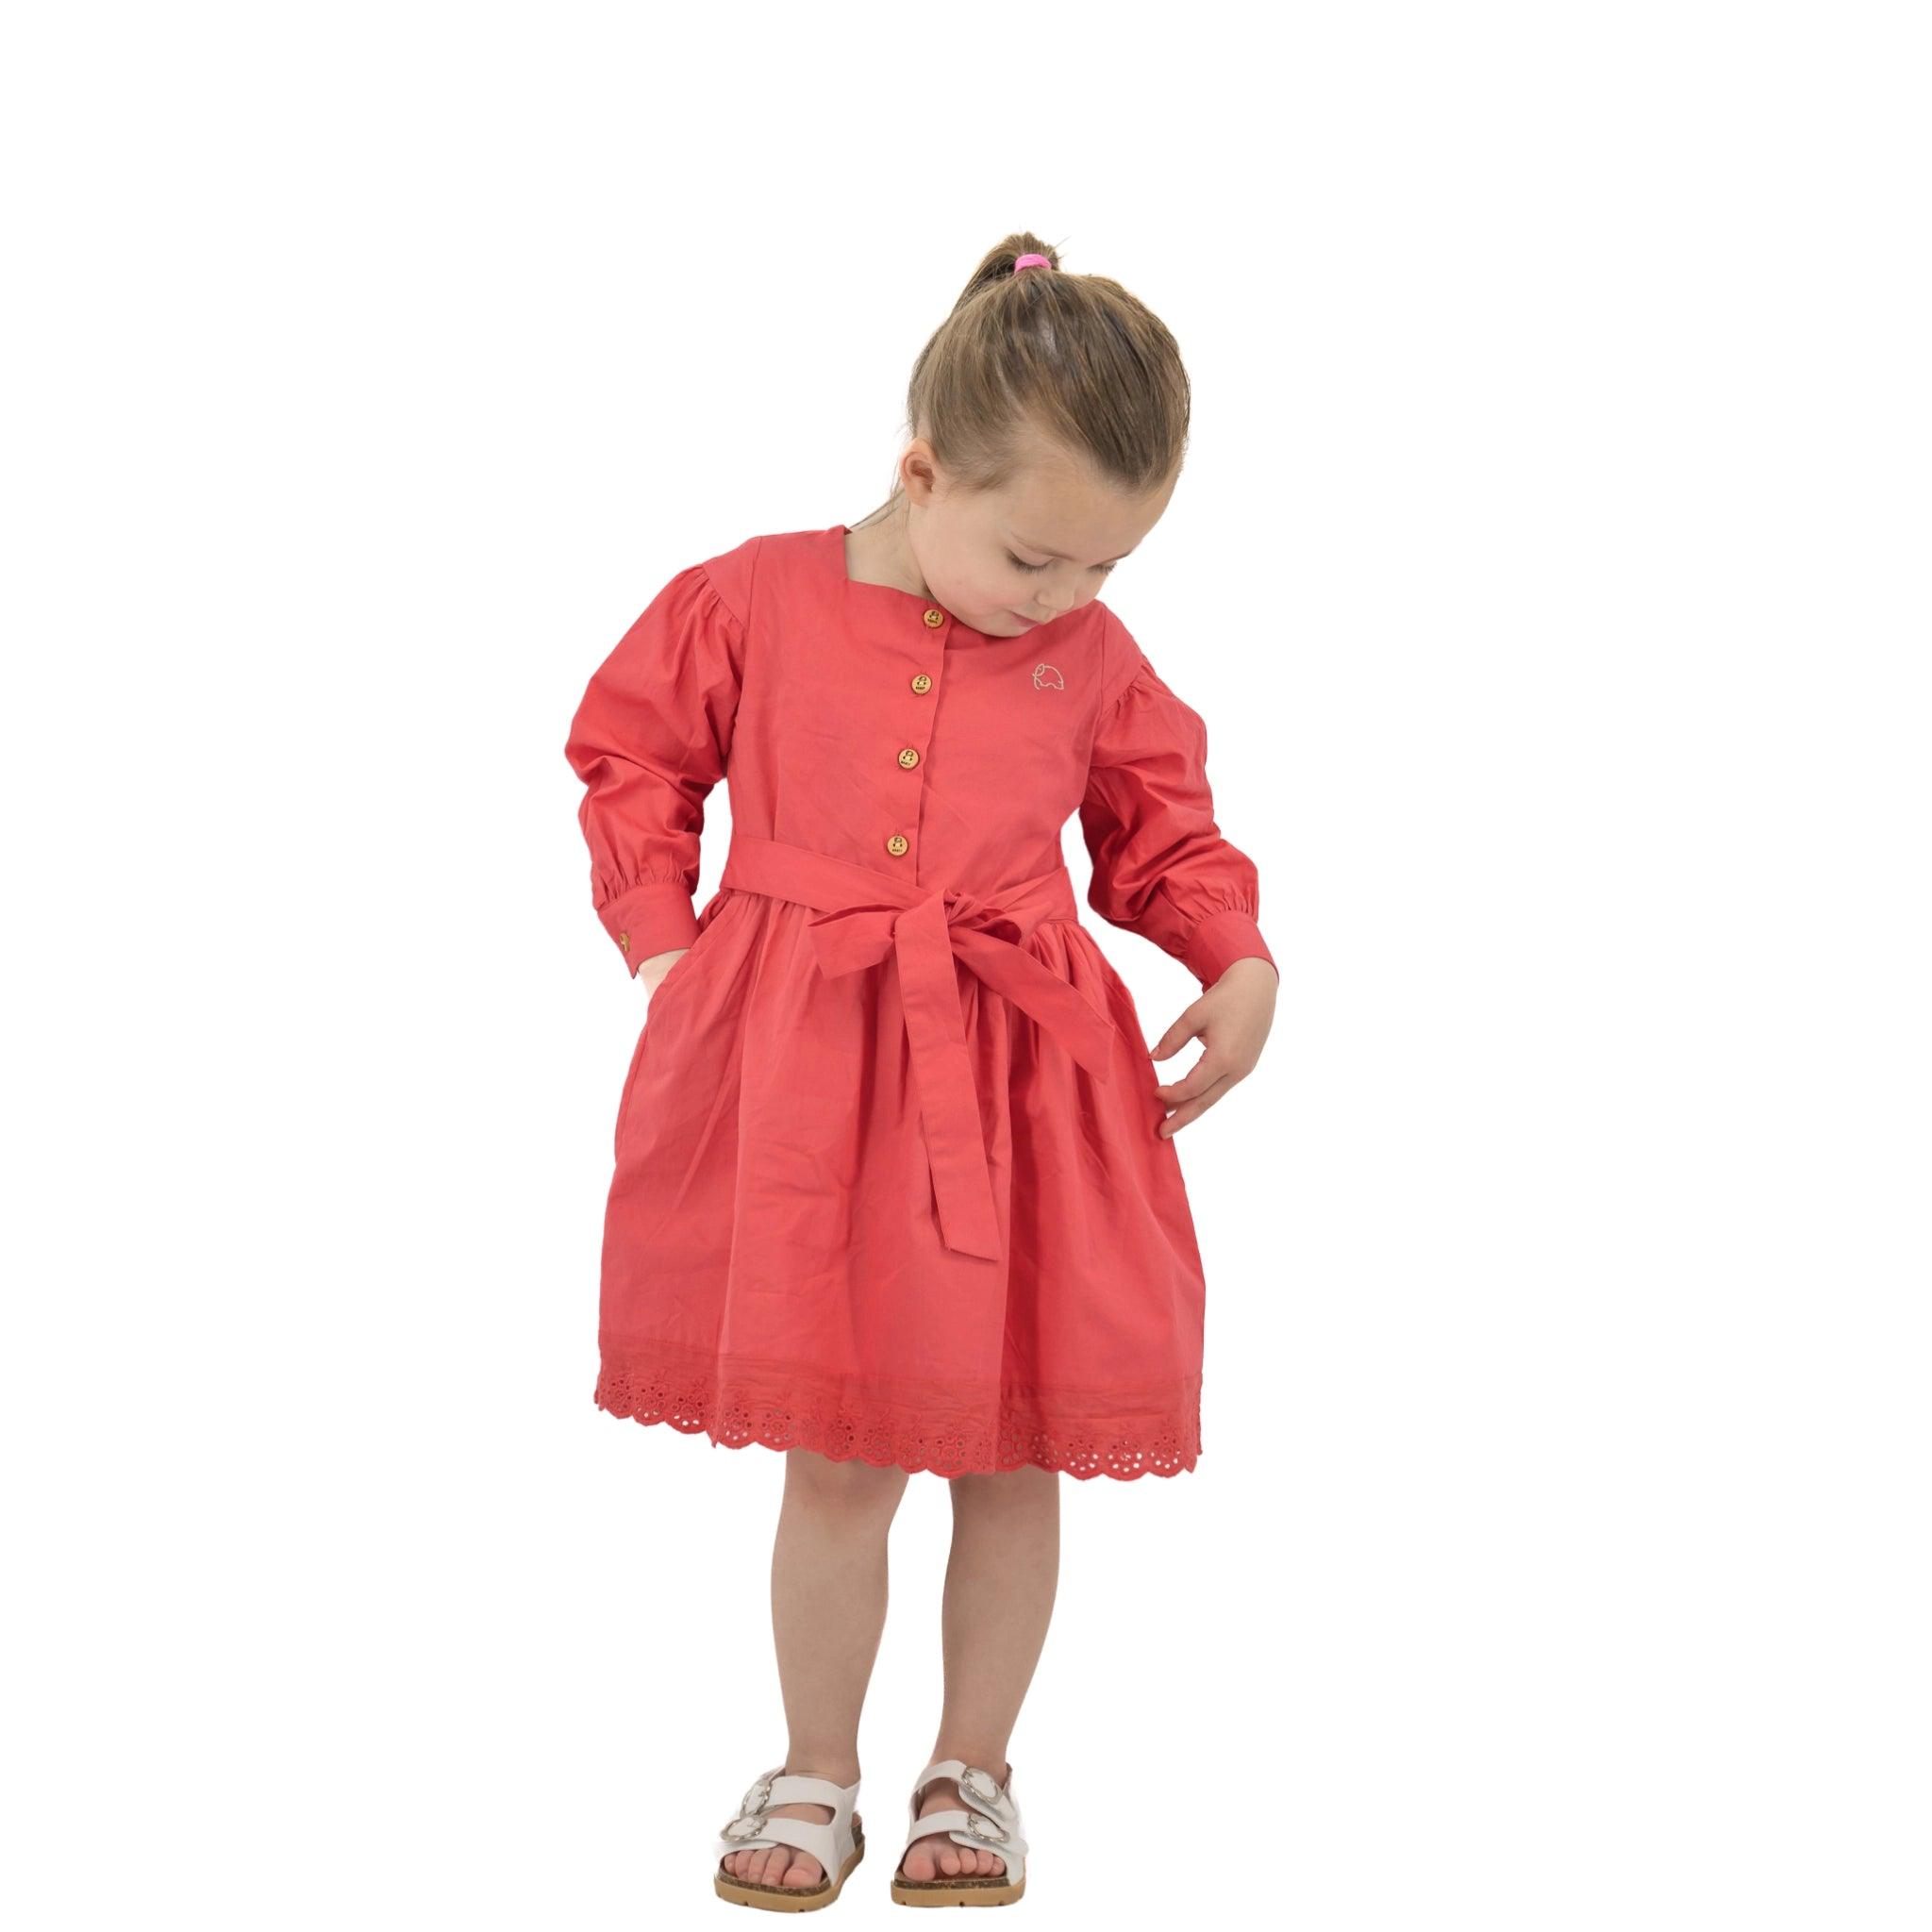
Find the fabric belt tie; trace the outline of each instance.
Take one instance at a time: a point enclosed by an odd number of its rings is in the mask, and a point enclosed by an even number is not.
[[[1064,864],[986,897],[899,878],[801,846],[734,831],[720,886],[803,904],[820,914],[808,924],[821,974],[835,977],[894,957],[942,1241],[949,1250],[990,1259],[1000,1258],[997,1215],[955,967],[956,959],[1030,1016],[1096,1078],[1108,1078],[1117,1028],[1111,1018],[1020,945],[1044,919],[1078,916],[1071,877]]]

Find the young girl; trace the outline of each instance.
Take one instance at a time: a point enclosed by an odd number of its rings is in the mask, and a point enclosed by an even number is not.
[[[988,255],[912,370],[906,446],[890,500],[862,523],[756,537],[672,576],[593,675],[569,733],[597,915],[651,999],[619,1108],[603,1253],[596,1404],[612,1414],[787,1454],[772,1592],[789,1750],[752,1788],[718,1842],[713,1886],[724,1900],[780,1910],[829,1905],[862,1855],[858,1722],[886,1614],[887,1534],[909,1472],[949,1477],[955,1526],[944,1600],[944,1690],[931,1761],[912,1780],[891,1896],[908,1905],[1006,1904],[1024,1892],[1027,1850],[1006,1749],[1045,1636],[1056,1590],[1059,1475],[1128,1479],[1191,1470],[1198,1457],[1204,1280],[1173,1136],[1253,1071],[1271,1025],[1277,974],[1257,925],[1257,870],[1215,825],[1201,719],[1173,692],[1098,591],[1159,520],[1176,482],[1189,427],[1189,382],[1169,330],[1116,281],[1059,273],[1055,252],[1023,234]],[[1091,908],[1176,957],[1204,988],[1150,1051],[1155,1061],[1203,1043],[1186,1077],[1159,1084],[1130,994],[1079,919],[1060,835],[1075,810],[1091,861]],[[705,798],[728,776],[732,834],[718,892],[693,913]]]

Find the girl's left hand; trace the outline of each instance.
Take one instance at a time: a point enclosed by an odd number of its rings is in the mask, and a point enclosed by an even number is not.
[[[1265,958],[1252,957],[1234,959],[1218,979],[1177,1018],[1149,1052],[1155,1060],[1170,1058],[1190,1041],[1199,1037],[1205,1049],[1201,1058],[1181,1079],[1156,1087],[1164,1105],[1176,1109],[1157,1125],[1157,1133],[1168,1139],[1218,1102],[1255,1068],[1271,1027],[1278,983],[1276,970]]]

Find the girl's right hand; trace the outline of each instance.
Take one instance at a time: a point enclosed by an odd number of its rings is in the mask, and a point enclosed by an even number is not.
[[[677,948],[655,956],[641,962],[636,976],[645,983],[647,993],[654,991],[675,963],[690,948]]]

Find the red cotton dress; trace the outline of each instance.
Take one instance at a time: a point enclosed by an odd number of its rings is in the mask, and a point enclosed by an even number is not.
[[[688,945],[652,994],[619,1106],[602,1254],[597,1407],[735,1446],[756,1443],[948,1475],[1025,1467],[1125,1479],[1191,1470],[1200,1451],[1204,1278],[1174,1141],[1159,1137],[1161,1080],[1128,991],[1079,920],[1061,829],[1076,810],[1092,866],[1089,904],[1178,958],[1206,988],[1238,957],[1272,958],[1257,927],[1257,873],[1213,822],[1203,724],[1157,674],[1119,618],[1098,599],[1018,637],[985,635],[915,591],[849,579],[841,525],[756,538],[673,575],[591,677],[565,746],[579,779],[594,908],[628,965]],[[705,798],[727,778],[732,834],[719,890],[693,912]]]

